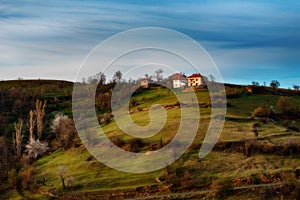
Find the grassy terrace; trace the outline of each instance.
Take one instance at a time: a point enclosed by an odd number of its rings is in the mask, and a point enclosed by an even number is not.
[[[254,154],[248,157],[242,152],[234,149],[214,150],[205,158],[200,160],[198,157],[199,148],[204,137],[210,121],[210,107],[205,107],[201,109],[201,119],[198,132],[193,144],[180,159],[167,168],[159,170],[154,172],[142,174],[131,174],[117,171],[109,168],[98,162],[94,158],[83,146],[76,148],[72,148],[65,151],[59,150],[38,160],[34,165],[37,172],[35,176],[41,180],[43,176],[47,176],[47,180],[43,190],[67,195],[74,194],[75,189],[76,193],[99,192],[111,192],[122,189],[127,190],[134,190],[139,187],[144,187],[154,185],[159,185],[161,193],[168,192],[168,188],[169,182],[167,181],[156,183],[157,177],[163,177],[168,173],[177,177],[183,183],[182,190],[192,184],[194,189],[198,188],[208,188],[211,183],[221,183],[228,179],[232,181],[243,178],[251,180],[255,178],[259,179],[262,174],[269,176],[290,171],[300,166],[300,162],[299,155],[281,156],[269,154]],[[259,105],[273,106],[277,110],[276,104],[279,97],[272,95],[245,95],[239,98],[228,99],[228,107],[226,121],[219,142],[229,142],[241,141],[246,139],[263,138],[263,142],[267,142],[268,145],[286,145],[292,143],[300,144],[300,137],[299,132],[292,131],[283,126],[283,122],[277,122],[269,121],[260,124],[257,128],[258,135],[255,135],[253,124],[259,123],[259,119],[251,118],[252,111]],[[142,125],[148,124],[150,119],[148,113],[147,108],[154,104],[160,104],[165,106],[176,104],[177,100],[167,89],[160,88],[160,89],[142,91],[133,97],[138,104],[130,108],[132,112],[131,117],[137,124]],[[159,144],[162,140],[164,144],[168,143],[176,133],[180,122],[180,108],[176,107],[167,110],[167,122],[161,132],[151,138],[143,139],[144,146],[140,147],[139,151],[143,152],[149,150],[155,144]],[[130,142],[133,138],[119,130],[114,121],[102,127],[108,137],[121,139],[125,143],[121,148],[128,149],[129,147],[126,143]],[[73,177],[75,181],[67,190],[63,190],[61,182],[57,174],[57,170],[59,166],[64,166],[67,168],[66,177]],[[209,95],[207,91],[196,92],[199,102],[209,104]],[[36,198],[48,198],[40,193],[25,195],[32,195]],[[300,97],[293,97],[293,101],[296,103],[300,102]],[[188,93],[177,94],[185,96],[188,98]],[[273,182],[274,180],[270,178],[266,182]]]

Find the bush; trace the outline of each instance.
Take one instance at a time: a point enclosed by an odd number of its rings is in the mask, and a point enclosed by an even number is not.
[[[125,145],[125,142],[121,139],[118,137],[113,137],[109,139],[113,142],[111,143],[113,143],[117,146],[121,148],[122,147]]]
[[[130,105],[131,107],[135,107],[135,106],[139,105],[136,99],[135,98],[131,98],[130,101]]]
[[[21,184],[23,189],[27,190],[31,188],[32,184],[34,184],[34,182],[32,176],[34,172],[34,169],[32,167],[28,167],[26,168],[22,170],[21,170],[19,174],[20,174]]]
[[[264,106],[260,106],[258,107],[253,111],[252,116],[257,117],[269,117],[270,115],[270,109],[268,107]]]
[[[134,138],[129,141],[130,147],[132,152],[138,152],[141,147],[143,147],[144,144],[142,140],[138,138]]]
[[[8,182],[11,187],[16,188],[17,186],[18,181],[17,178],[18,180],[18,175],[16,169],[12,168],[14,169],[11,169],[8,173]]]
[[[283,96],[281,96],[278,101],[277,104],[277,106],[280,112],[285,115],[292,115],[296,114],[297,110],[295,106],[293,104],[291,100],[291,98]]]
[[[112,115],[109,113],[105,113],[102,117],[101,122],[105,124],[106,125],[110,123],[111,121]]]

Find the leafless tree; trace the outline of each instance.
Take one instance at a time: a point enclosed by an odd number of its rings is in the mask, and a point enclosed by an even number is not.
[[[117,71],[116,71],[113,77],[113,82],[115,82],[119,83],[121,81],[122,75],[121,71],[119,70]]]
[[[38,139],[41,139],[42,135],[43,127],[43,119],[45,115],[46,99],[43,104],[42,101],[38,100],[36,102],[36,107],[35,114],[36,116],[37,130]]]
[[[65,177],[67,170],[68,169],[64,166],[59,166],[58,168],[58,172],[57,173],[59,176],[62,183],[64,190],[66,188],[66,184],[65,181],[66,177]]]
[[[29,119],[29,131],[30,135],[29,140],[34,139],[34,134],[33,136],[34,132],[34,128],[36,124],[36,119],[34,117],[34,113],[31,109],[29,116],[30,116]]]
[[[157,70],[156,69],[154,76],[158,83],[159,82],[163,79],[162,73],[164,72],[161,68]]]
[[[14,124],[15,132],[15,136],[14,141],[15,149],[18,161],[21,157],[22,149],[22,140],[23,136],[22,132],[23,120],[19,119],[18,123],[15,122]]]
[[[212,83],[215,81],[215,76],[213,74],[209,74],[209,77]]]
[[[100,86],[101,85],[104,85],[106,81],[106,75],[102,72],[100,72],[96,75],[99,81]]]

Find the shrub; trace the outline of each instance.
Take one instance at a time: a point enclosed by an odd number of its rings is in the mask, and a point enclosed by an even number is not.
[[[296,113],[297,111],[296,107],[292,104],[291,99],[289,97],[281,96],[278,101],[277,104],[277,106],[280,112],[285,115],[292,115]]]
[[[252,116],[257,117],[269,117],[270,115],[270,109],[268,107],[264,106],[260,106],[258,107],[253,111]]]
[[[102,117],[101,122],[105,124],[106,125],[110,123],[111,121],[111,117],[113,116],[109,113],[105,113]]]
[[[32,174],[34,173],[34,169],[32,167],[28,167],[19,172],[20,175],[21,183],[23,189],[27,190],[30,189],[30,188],[34,181],[33,182]]]
[[[131,98],[130,101],[130,105],[131,107],[135,107],[135,106],[139,105],[136,99],[135,98]]]
[[[138,138],[134,138],[129,141],[130,147],[132,152],[138,152],[139,148],[143,147],[144,144],[142,140]]]
[[[8,182],[11,187],[16,188],[17,186],[18,181],[17,178],[18,180],[18,175],[16,169],[12,168],[14,169],[11,169],[8,173]]]
[[[121,148],[121,147],[125,145],[125,142],[121,139],[118,137],[113,137],[109,139],[117,146]]]

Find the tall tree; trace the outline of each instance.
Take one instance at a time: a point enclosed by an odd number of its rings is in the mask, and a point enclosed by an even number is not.
[[[96,75],[98,79],[100,85],[104,85],[106,81],[106,75],[102,72],[100,72]]]
[[[119,83],[121,81],[122,75],[121,71],[119,69],[118,72],[117,70],[113,76],[113,82],[115,82]]]
[[[36,102],[36,108],[35,113],[36,117],[37,129],[37,133],[38,139],[41,139],[42,135],[43,127],[43,119],[45,115],[46,99],[43,104],[42,101],[38,100]]]
[[[23,120],[19,119],[18,123],[15,122],[14,124],[15,132],[14,144],[17,157],[18,161],[21,157],[22,149],[22,140],[23,136],[22,132]]]
[[[154,76],[158,83],[159,82],[163,79],[162,73],[164,72],[163,69],[159,68],[161,69],[156,70]]]
[[[29,116],[30,116],[29,121],[29,131],[30,135],[29,140],[32,141],[30,140],[34,139],[34,134],[33,136],[34,132],[34,128],[36,123],[36,120],[34,118],[34,113],[31,109]]]

